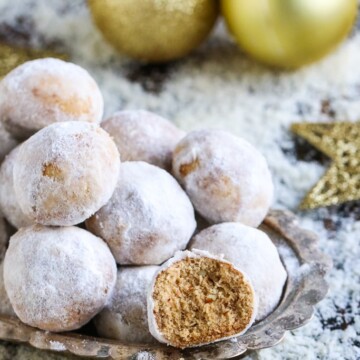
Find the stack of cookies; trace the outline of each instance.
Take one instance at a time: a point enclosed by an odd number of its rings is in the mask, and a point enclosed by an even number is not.
[[[15,229],[8,245],[9,232],[4,220],[0,217],[0,313],[16,316],[24,323],[43,330],[60,332],[78,329],[93,319],[99,335],[129,343],[152,343],[158,341],[181,348],[197,346],[241,335],[256,321],[261,321],[275,309],[280,299],[287,276],[276,248],[266,234],[257,228],[266,216],[273,198],[273,183],[265,158],[248,142],[222,130],[202,130],[185,133],[163,117],[144,110],[119,111],[103,121],[103,99],[98,86],[89,74],[79,66],[59,60],[48,58],[25,63],[8,74],[0,83],[0,159],[7,155],[0,166],[0,208],[6,222]]]

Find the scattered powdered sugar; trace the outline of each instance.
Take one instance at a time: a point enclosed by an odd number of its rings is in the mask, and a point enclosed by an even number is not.
[[[120,152],[122,161],[145,161],[169,171],[171,170],[172,156],[173,151],[176,145],[185,134],[184,132],[179,129],[166,119],[148,111],[140,110],[129,110],[117,112],[109,118],[104,121],[101,125],[113,138]]]
[[[62,343],[57,341],[50,340],[50,346],[51,350],[58,351],[64,351],[66,350],[66,346]]]
[[[128,264],[151,265],[160,264],[171,257],[178,250],[184,249],[189,241],[196,227],[194,210],[188,197],[174,178],[164,170],[144,162],[126,162],[121,165],[118,183],[113,195],[109,202],[104,206],[90,219],[86,223],[88,229],[105,240],[111,249],[114,256],[119,264]]]
[[[19,150],[20,145],[14,149],[7,155],[0,168],[0,208],[6,219],[16,228],[20,228],[29,225],[34,222],[24,214],[19,205],[15,193],[13,177],[13,169],[15,160]]]
[[[47,58],[26,62],[13,70],[3,78],[0,84],[0,118],[9,132],[20,138],[25,138],[40,129],[55,122],[72,121],[79,120],[98,123],[102,120],[103,110],[103,99],[100,91],[96,83],[86,70],[77,65],[57,59]]]
[[[92,215],[109,200],[115,188],[118,177],[120,164],[119,154],[115,144],[107,133],[97,125],[84,122],[65,122],[53,124],[43,129],[34,135],[21,145],[14,166],[14,183],[15,193],[22,211],[30,218],[44,225],[53,225],[64,226],[78,224]]]
[[[360,34],[358,30],[333,53],[315,64],[290,72],[272,71],[246,58],[229,38],[221,24],[209,41],[191,56],[163,68],[164,76],[159,80],[162,90],[157,93],[148,92],[141,82],[129,78],[129,68],[138,67],[140,73],[148,71],[145,82],[152,82],[151,69],[159,69],[140,65],[119,54],[106,42],[91,20],[85,0],[0,0],[0,23],[5,25],[0,31],[6,35],[6,29],[14,27],[11,40],[33,46],[47,47],[43,43],[60,44],[59,49],[71,54],[71,60],[86,68],[97,81],[104,95],[106,117],[119,110],[141,108],[156,112],[173,121],[182,129],[188,131],[209,127],[224,129],[244,138],[257,147],[265,156],[269,164],[275,185],[275,207],[289,208],[296,211],[303,226],[319,234],[321,249],[331,256],[334,262],[334,267],[329,276],[330,290],[328,296],[319,304],[314,318],[308,325],[296,330],[287,332],[283,342],[272,348],[256,352],[244,358],[259,360],[292,359],[354,360],[360,357],[359,342],[360,331],[359,312],[360,294],[359,253],[360,230],[359,220],[347,219],[343,212],[323,209],[304,213],[296,210],[300,200],[326,170],[325,166],[314,159],[306,160],[296,155],[296,145],[289,130],[290,124],[297,121],[320,121],[347,120],[354,121],[360,119]],[[58,359],[63,357],[29,349],[23,346],[9,349],[13,360],[22,360],[30,355],[37,359]],[[325,229],[326,223],[330,219],[336,226],[336,231]],[[1,355],[9,356],[1,344]],[[0,149],[5,143],[0,139]]]
[[[17,315],[23,322],[32,326],[51,331],[60,331],[73,330],[79,328],[86,323],[103,308],[110,295],[116,280],[116,264],[106,244],[99,238],[82,229],[74,227],[52,228],[35,225],[30,227],[20,229],[11,239],[4,261],[4,275],[6,291]]]
[[[99,315],[95,319],[95,324],[99,334],[107,338],[117,339],[126,343],[151,343],[156,341],[149,332],[147,316],[147,298],[148,288],[154,275],[158,268],[157,266],[140,266],[138,267],[123,267],[119,270],[115,287],[111,299]]]
[[[214,225],[202,231],[195,236],[191,242],[190,249],[198,249],[208,251],[213,254],[223,254],[225,260],[229,261],[246,273],[251,281],[258,299],[258,310],[256,320],[260,320],[264,318],[276,308],[281,297],[284,285],[287,277],[286,272],[282,264],[275,246],[265,233],[256,229],[237,223],[222,223],[224,224]]]
[[[250,226],[258,226],[266,216],[273,199],[273,185],[270,172],[265,159],[259,151],[246,141],[224,131],[202,130],[190,133],[180,141],[174,152],[173,161],[173,171],[175,176],[184,187],[197,211],[211,223],[238,221]]]

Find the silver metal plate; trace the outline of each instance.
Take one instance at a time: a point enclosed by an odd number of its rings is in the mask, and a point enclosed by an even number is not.
[[[285,211],[271,211],[261,226],[262,230],[268,234],[278,249],[282,260],[288,272],[288,279],[282,298],[277,309],[264,320],[252,326],[246,334],[233,339],[197,348],[181,350],[163,345],[139,345],[123,344],[115,341],[69,333],[52,333],[39,330],[22,324],[19,320],[0,315],[0,339],[18,342],[27,343],[36,348],[61,352],[69,352],[79,356],[120,360],[155,360],[187,359],[191,360],[200,359],[230,359],[240,355],[249,350],[255,350],[274,346],[282,340],[287,330],[291,330],[304,325],[312,318],[314,311],[314,305],[324,298],[329,288],[324,277],[331,267],[331,260],[318,249],[317,239],[316,235],[306,230],[299,228],[295,217],[292,213]]]

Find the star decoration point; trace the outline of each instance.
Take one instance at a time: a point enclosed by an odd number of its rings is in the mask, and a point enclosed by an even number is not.
[[[296,123],[291,126],[291,131],[306,140],[312,145],[330,158],[332,162],[330,166],[324,175],[305,197],[300,205],[301,209],[306,210],[315,209],[315,208],[341,204],[349,201],[360,200],[360,122],[336,122],[332,123]]]

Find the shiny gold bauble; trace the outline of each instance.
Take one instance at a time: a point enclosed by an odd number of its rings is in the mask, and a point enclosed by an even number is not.
[[[316,61],[334,49],[349,33],[357,13],[357,0],[221,0],[222,11],[231,32],[242,49],[251,56],[259,61],[270,65],[287,68],[295,68]]]
[[[198,46],[207,36],[212,28],[218,15],[218,0],[89,0],[89,5],[94,21],[105,37],[111,44],[121,52],[138,59],[150,62],[164,62],[182,57]]]

